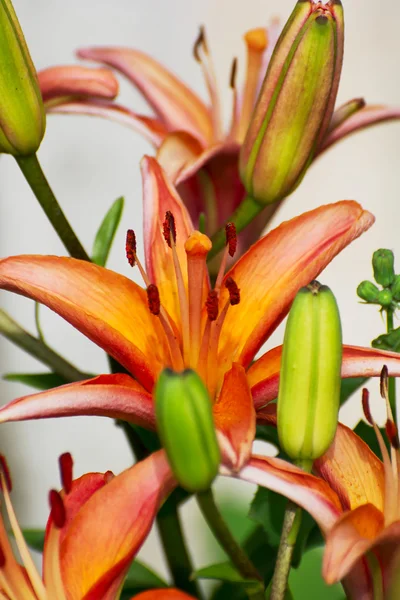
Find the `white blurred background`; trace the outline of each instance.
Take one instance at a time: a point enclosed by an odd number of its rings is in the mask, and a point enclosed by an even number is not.
[[[231,62],[234,56],[244,59],[242,35],[246,29],[267,24],[272,16],[287,19],[295,0],[266,1],[256,0],[84,0],[13,0],[37,69],[75,62],[74,49],[90,45],[123,45],[139,48],[158,58],[204,97],[205,91],[200,71],[192,56],[192,46],[200,24],[205,24],[218,76],[227,119],[229,114],[231,97],[228,85]],[[333,261],[321,277],[335,292],[341,310],[345,341],[365,346],[385,328],[376,308],[359,306],[355,290],[361,279],[371,278],[371,254],[378,247],[389,247],[397,253],[400,272],[399,204],[400,200],[400,123],[376,126],[342,142],[323,156],[309,171],[300,187],[275,217],[274,224],[319,205],[342,199],[355,199],[376,215],[376,225]],[[122,195],[126,198],[125,210],[108,266],[128,276],[133,276],[124,256],[124,238],[127,227],[141,232],[141,185],[138,166],[141,156],[153,150],[134,132],[117,125],[89,117],[51,116],[39,154],[42,165],[65,212],[88,250],[100,222],[113,200]],[[8,456],[15,487],[14,500],[21,523],[25,526],[43,526],[48,515],[47,490],[58,485],[57,456],[68,449],[74,456],[77,475],[87,471],[104,471],[110,469],[117,473],[131,464],[130,453],[121,431],[110,420],[98,418],[73,418],[2,425],[0,450]],[[338,103],[360,96],[373,103],[400,104],[399,42],[400,3],[384,4],[370,0],[344,0],[346,23],[345,58]],[[11,157],[3,156],[0,161],[0,256],[28,253],[64,254],[64,250]],[[84,371],[103,372],[107,367],[104,353],[50,312],[42,309],[42,322],[47,342]],[[0,337],[1,373],[43,371],[43,366]],[[33,302],[7,293],[1,293],[2,306],[27,329],[34,331]],[[29,392],[25,386],[0,381],[1,404]],[[131,87],[122,83],[121,101],[139,112],[148,110]],[[141,552],[154,566],[162,561],[154,535]],[[354,399],[342,416],[347,423],[354,424],[360,413],[358,399]],[[270,348],[280,342],[283,332],[281,327],[269,343]],[[197,556],[198,564],[204,563],[204,543]],[[243,485],[239,488],[250,499],[253,490]],[[221,497],[228,492],[225,484],[218,488]],[[376,397],[377,386],[374,382],[369,385]],[[184,511],[193,517],[194,509],[189,506]]]

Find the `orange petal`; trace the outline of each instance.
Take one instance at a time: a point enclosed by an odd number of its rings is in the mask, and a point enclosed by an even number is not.
[[[343,378],[359,377],[379,377],[381,373],[382,368],[386,363],[390,375],[395,376],[400,376],[400,355],[397,353],[369,348],[345,345],[343,346],[342,375]],[[253,363],[247,373],[252,392],[254,402],[256,409],[266,404],[277,397],[279,384],[279,376],[282,346],[278,346],[268,351]]]
[[[314,462],[313,468],[330,486],[338,495],[345,510],[352,509],[365,504],[373,504],[378,510],[383,511],[384,505],[384,471],[383,464],[365,442],[349,428],[339,423],[334,441],[327,452],[320,458]]]
[[[8,258],[0,261],[0,287],[28,297],[48,306],[110,354],[132,373],[145,388],[150,390],[158,373],[169,361],[169,353],[165,334],[157,318],[150,313],[147,304],[147,297],[145,291],[128,279],[107,269],[86,262],[64,257],[31,256],[27,255]]]
[[[239,470],[249,458],[255,435],[255,413],[252,398],[245,371],[241,365],[234,363],[231,370],[226,373],[218,400],[213,407],[214,421],[218,431],[220,444],[224,455],[234,469]]]
[[[152,395],[145,391],[140,384],[127,375],[123,374],[115,375],[101,375],[90,380],[70,384],[39,393],[21,397],[0,408],[0,422],[18,421],[45,418],[87,415],[105,416],[125,420],[152,430],[155,426],[153,403]]]
[[[181,130],[190,133],[205,145],[212,139],[212,123],[209,110],[196,94],[173,74],[154,59],[142,52],[129,48],[93,47],[78,50],[79,57],[100,62],[114,68],[126,76],[139,90],[158,116],[163,120],[169,131]]]
[[[159,451],[115,477],[91,497],[80,509],[70,524],[61,545],[61,561],[63,581],[68,592],[69,600],[80,600],[84,598],[109,598],[108,592],[112,589],[116,592],[124,577],[132,559],[141,546],[149,532],[161,502],[174,487],[175,483],[164,452]]]
[[[193,596],[189,596],[189,595],[177,589],[165,589],[149,590],[141,593],[135,596],[133,600],[195,600]]]
[[[202,147],[198,140],[188,133],[184,131],[177,131],[167,135],[157,152],[156,158],[159,164],[164,170],[169,179],[174,183],[183,168],[197,158],[202,152]]]
[[[119,89],[119,84],[113,73],[109,69],[99,68],[96,69],[73,65],[75,66],[63,66],[51,67],[38,72],[39,83],[44,102],[52,101],[62,98],[74,96],[82,97],[92,97],[109,99],[113,99],[117,96]]]
[[[340,501],[334,491],[322,480],[283,460],[276,458],[269,458],[261,456],[252,456],[246,466],[237,474],[229,473],[231,475],[267,488],[292,500],[311,514],[318,524],[323,532],[329,531],[341,513]]]
[[[340,251],[372,225],[375,218],[354,201],[344,201],[320,207],[283,223],[255,244],[251,248],[225,276],[233,278],[241,290],[240,304],[228,311],[221,334],[221,348],[219,357],[223,370],[227,370],[229,364],[233,359],[248,367],[258,350],[286,315],[299,288],[307,284],[319,274]],[[228,292],[224,286],[219,299],[222,307],[228,299]]]
[[[382,531],[384,524],[383,513],[371,504],[366,504],[344,514],[335,524],[327,536],[326,545],[323,562],[323,576],[328,584],[337,582],[344,578],[357,563],[363,555],[371,549],[378,534]]]
[[[146,264],[147,273],[151,282],[156,284],[159,290],[161,303],[176,324],[180,323],[180,312],[176,279],[172,253],[163,236],[163,224],[166,212],[171,211],[175,219],[176,231],[176,249],[186,289],[187,291],[187,260],[185,248],[185,243],[193,229],[189,214],[175,190],[157,161],[153,157],[145,156],[142,160],[141,167],[143,182],[144,230],[144,237]]]

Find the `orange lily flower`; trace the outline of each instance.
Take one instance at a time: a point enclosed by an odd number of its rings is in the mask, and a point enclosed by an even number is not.
[[[45,102],[48,112],[96,115],[118,121],[135,129],[155,147],[157,158],[175,185],[189,212],[196,228],[200,213],[206,214],[206,233],[211,235],[224,224],[245,197],[245,191],[238,174],[238,158],[262,81],[278,35],[278,26],[276,22],[268,28],[259,28],[248,31],[244,36],[247,53],[246,69],[242,89],[236,83],[236,59],[232,63],[231,83],[233,101],[231,121],[228,131],[224,132],[217,81],[205,32],[202,28],[194,46],[194,55],[202,70],[209,95],[209,103],[205,102],[173,73],[154,59],[141,51],[122,47],[97,47],[80,49],[77,56],[111,67],[123,75],[138,89],[153,111],[150,116],[138,114],[112,101],[104,92],[104,71],[98,71],[99,85],[95,86],[96,73],[93,69],[87,90],[82,85],[83,76],[77,71],[76,85],[71,68],[58,67],[39,73],[39,81],[45,94],[50,95],[50,101]],[[348,135],[371,125],[400,117],[400,108],[366,104],[362,99],[355,99],[338,108],[332,116],[331,124],[316,153],[315,157]],[[281,203],[275,203],[267,207],[239,236],[239,246],[237,257],[257,239]]]
[[[272,387],[265,384],[268,368],[257,370],[257,364],[268,365],[265,355],[250,366],[259,349],[285,316],[298,289],[317,276],[336,254],[372,224],[374,218],[355,202],[345,201],[318,208],[284,223],[261,239],[224,275],[226,262],[235,245],[233,226],[227,225],[228,241],[214,289],[209,284],[205,257],[212,244],[206,236],[194,230],[188,211],[156,160],[145,156],[142,165],[144,184],[144,217],[146,269],[138,261],[132,232],[128,235],[127,254],[131,264],[137,263],[145,282],[146,290],[126,278],[102,267],[65,257],[27,256],[6,258],[0,262],[0,287],[25,295],[48,306],[110,354],[132,374],[101,375],[92,379],[20,398],[0,408],[0,422],[71,415],[90,414],[120,418],[150,428],[155,427],[152,392],[154,383],[161,370],[167,366],[179,371],[186,366],[196,369],[207,385],[214,408],[214,416],[225,464],[237,470],[247,461],[254,437],[256,413],[263,420],[263,407],[276,396]],[[400,375],[400,356],[395,354],[373,350],[358,350],[348,347],[344,355],[344,372],[347,377],[361,375],[367,368],[370,375],[379,375],[383,363],[389,361],[392,375]]]
[[[0,481],[6,509],[23,566],[16,561],[4,521],[0,518],[0,599],[8,600],[118,600],[126,573],[132,560],[148,534],[160,504],[175,484],[163,452],[158,452],[115,477],[110,473],[91,473],[74,480],[72,474],[72,459],[68,453],[60,457],[62,492],[52,490],[49,495],[51,511],[46,530],[43,558],[43,579],[38,574],[17,521],[10,497],[11,480],[4,458],[0,457]]]

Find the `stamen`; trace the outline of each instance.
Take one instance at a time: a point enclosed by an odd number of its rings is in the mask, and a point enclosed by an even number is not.
[[[109,470],[110,471],[105,472],[103,478],[106,484],[113,480],[115,476],[113,472]]]
[[[237,136],[237,129],[239,124],[240,118],[240,112],[238,100],[238,96],[236,84],[237,72],[237,66],[238,62],[236,56],[232,62],[230,77],[229,85],[232,90],[232,112],[230,130],[229,136],[235,140]]]
[[[72,488],[73,474],[73,460],[71,454],[68,452],[62,454],[59,458],[59,463],[61,483],[64,490],[66,494],[69,494]]]
[[[234,90],[236,90],[236,86],[237,66],[237,58],[235,57],[232,62],[230,78],[230,87]]]
[[[369,393],[368,389],[364,388],[362,390],[362,405],[364,414],[367,421],[370,425],[373,425],[373,420],[372,415],[370,410],[369,399]]]
[[[128,229],[126,236],[126,242],[125,246],[126,250],[126,256],[131,267],[135,266],[136,262],[136,237],[134,232],[132,229]]]
[[[397,426],[396,425],[393,421],[388,419],[386,422],[385,427],[386,433],[390,443],[393,449],[398,450],[399,450],[400,446]]]
[[[167,211],[165,215],[165,219],[163,223],[163,232],[164,238],[166,242],[171,249],[172,243],[176,244],[176,229],[175,220],[173,215],[171,211]]]
[[[203,26],[200,26],[198,37],[196,38],[193,49],[193,53],[195,60],[199,63],[201,63],[201,59],[200,52],[202,46],[206,47],[207,49],[205,37],[204,28]]]
[[[388,369],[386,365],[384,365],[381,372],[380,379],[380,393],[383,399],[386,399],[388,396]]]
[[[236,283],[232,277],[228,277],[225,282],[225,286],[228,290],[230,298],[230,303],[232,306],[240,303],[240,291]]]
[[[152,314],[158,316],[160,313],[160,300],[159,291],[156,285],[151,284],[146,288],[147,293],[148,303],[149,309]]]
[[[206,308],[209,321],[213,321],[217,320],[219,307],[218,306],[218,294],[215,290],[211,290],[208,295],[206,302]]]
[[[4,476],[4,480],[5,480],[8,492],[12,492],[12,482],[7,462],[4,456],[0,454],[0,468]],[[0,488],[2,489],[1,485]]]
[[[51,515],[53,519],[55,526],[60,530],[65,524],[66,519],[66,515],[65,508],[63,500],[61,496],[55,489],[49,491],[49,502],[51,509]]]
[[[232,222],[228,222],[225,227],[226,237],[226,242],[228,246],[228,247],[229,254],[232,258],[236,252],[237,246],[237,238],[236,227],[234,223]]]

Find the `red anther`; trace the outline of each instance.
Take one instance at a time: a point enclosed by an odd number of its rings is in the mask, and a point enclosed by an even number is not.
[[[218,315],[218,294],[215,290],[211,290],[208,294],[208,296],[205,304],[208,316],[209,321],[214,321],[217,319]]]
[[[64,526],[66,519],[66,513],[64,503],[62,498],[59,492],[53,489],[49,493],[49,502],[51,510],[51,516],[53,520],[56,527],[60,529]]]
[[[386,365],[384,365],[381,372],[380,377],[380,393],[382,397],[382,398],[386,399],[388,396],[388,369]]]
[[[136,262],[136,237],[134,232],[131,228],[127,231],[126,238],[126,256],[131,267],[135,266]]]
[[[236,87],[237,62],[237,58],[235,57],[232,62],[230,78],[230,86],[234,91]]]
[[[167,211],[165,215],[165,219],[163,223],[163,236],[169,247],[171,247],[171,236],[173,242],[176,243],[176,229],[175,220],[173,215],[171,211]]]
[[[70,453],[63,453],[59,458],[60,475],[62,486],[66,494],[70,493],[72,488],[73,474],[73,461],[72,457]]]
[[[391,419],[387,419],[385,426],[387,436],[391,445],[394,449],[398,450],[400,446],[397,426],[396,425]]]
[[[235,305],[239,304],[240,300],[240,291],[236,283],[233,279],[232,277],[228,277],[225,282],[225,286],[228,290],[230,298],[230,303],[231,305]]]
[[[103,478],[104,476],[104,481],[106,484],[110,482],[115,476],[113,472],[109,470],[110,471],[105,472]]]
[[[12,482],[11,478],[10,473],[6,459],[3,455],[0,455],[0,468],[4,476],[6,483],[7,488],[10,493],[12,489]]]
[[[369,392],[367,388],[363,388],[362,391],[362,405],[364,414],[367,421],[370,425],[373,425],[373,421],[372,416],[370,411],[369,400]]]
[[[151,283],[147,288],[147,292],[148,304],[150,312],[154,315],[159,315],[160,311],[160,301],[159,292],[157,286]]]
[[[6,557],[3,549],[1,545],[0,546],[0,569],[4,567],[6,563]]]
[[[225,227],[226,237],[226,242],[229,248],[229,254],[232,258],[233,257],[236,251],[237,247],[237,238],[236,227],[234,223],[232,222],[228,222]]]

